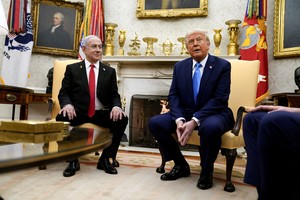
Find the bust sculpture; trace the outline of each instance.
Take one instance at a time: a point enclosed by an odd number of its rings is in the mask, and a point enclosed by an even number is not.
[[[298,90],[295,92],[299,93],[300,89],[300,67],[299,67],[295,69],[294,75],[294,79],[295,83],[298,87]]]
[[[46,89],[46,93],[52,93],[52,89],[53,79],[53,68],[50,68],[47,75],[48,81],[48,85]]]

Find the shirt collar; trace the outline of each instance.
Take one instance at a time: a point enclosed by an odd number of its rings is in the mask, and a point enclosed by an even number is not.
[[[90,68],[91,63],[86,59],[84,60],[85,62],[86,70],[89,66]],[[99,61],[95,62],[97,63],[93,63],[95,67],[95,69],[98,69],[99,67]]]
[[[200,62],[200,63],[204,69],[204,65],[205,66],[208,59],[208,55],[201,61]],[[193,65],[192,65],[194,69],[196,63],[197,63],[193,58]]]

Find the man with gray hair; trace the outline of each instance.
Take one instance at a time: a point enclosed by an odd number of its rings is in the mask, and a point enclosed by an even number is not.
[[[116,73],[115,69],[101,62],[102,58],[102,42],[98,36],[90,35],[83,39],[82,44],[82,49],[85,56],[85,60],[73,64],[67,65],[62,84],[58,97],[61,109],[56,118],[57,121],[66,121],[70,122],[71,126],[77,126],[86,123],[92,123],[104,127],[109,128],[113,136],[111,145],[103,150],[97,165],[97,169],[102,170],[109,174],[117,174],[116,166],[118,166],[118,164],[115,160],[121,139],[128,123],[128,118],[122,109],[120,97],[118,91]],[[80,168],[79,160],[76,158],[67,160],[70,165],[64,170],[63,174],[66,178],[75,175]],[[108,159],[113,158],[112,162]]]
[[[178,62],[174,65],[173,77],[168,97],[170,112],[154,116],[149,121],[149,129],[157,141],[164,161],[174,161],[175,165],[170,172],[164,173],[160,178],[164,181],[172,181],[182,177],[186,177],[190,175],[190,168],[179,147],[178,143],[183,146],[187,143],[192,134],[193,130],[197,130],[201,138],[200,143],[201,172],[200,177],[197,183],[197,188],[204,190],[213,187],[213,177],[214,163],[218,155],[221,145],[221,138],[224,133],[232,128],[234,124],[233,114],[231,110],[228,106],[228,102],[230,91],[230,77],[231,67],[230,62],[218,57],[209,54],[210,42],[206,32],[202,31],[194,31],[187,34],[185,38],[187,49],[191,57]],[[172,133],[177,133],[178,142],[172,137]]]

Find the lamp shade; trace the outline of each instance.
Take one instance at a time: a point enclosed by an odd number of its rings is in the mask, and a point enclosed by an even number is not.
[[[6,35],[8,34],[8,30],[7,21],[5,16],[4,9],[2,4],[2,0],[0,0],[0,35]]]

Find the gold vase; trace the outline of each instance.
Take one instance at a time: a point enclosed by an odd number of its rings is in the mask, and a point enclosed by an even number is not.
[[[144,36],[143,41],[147,43],[146,51],[145,55],[148,56],[155,56],[154,50],[153,48],[153,44],[157,42],[158,40],[157,38],[151,37],[145,37]]]
[[[113,56],[114,54],[114,38],[115,28],[119,26],[118,25],[114,23],[105,23],[105,37],[106,41],[105,39],[106,44],[105,53],[106,56]]]
[[[238,55],[238,49],[239,45],[237,43],[239,31],[239,27],[238,26],[241,22],[242,21],[238,20],[233,19],[233,20],[226,21],[225,24],[228,25],[229,43],[227,46],[227,54],[231,56]]]
[[[181,43],[181,50],[180,55],[188,55],[189,54],[186,48],[186,46],[185,37],[180,37],[176,39]]]
[[[215,34],[214,35],[213,37],[215,46],[216,47],[214,51],[214,53],[217,57],[218,56],[221,54],[220,49],[220,47],[219,49],[221,43],[222,37],[221,33],[220,33],[222,29],[214,29]]]
[[[120,47],[118,51],[118,55],[124,55],[124,49],[123,49],[126,39],[126,30],[119,30],[119,35],[118,39],[119,45]]]

